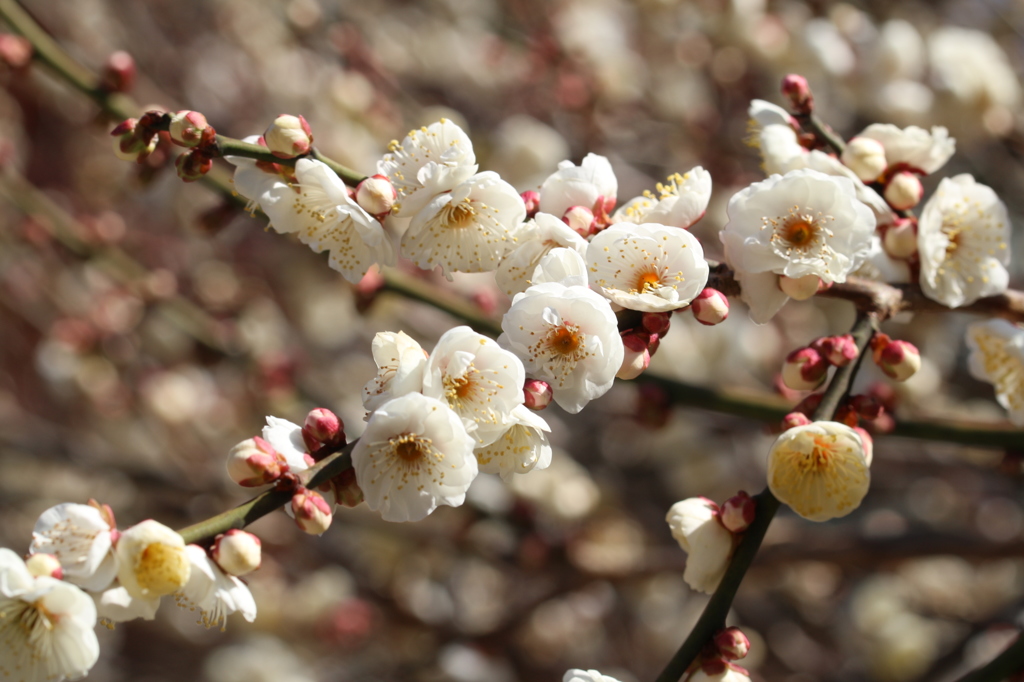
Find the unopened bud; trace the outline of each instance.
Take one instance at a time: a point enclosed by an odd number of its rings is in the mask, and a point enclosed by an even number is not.
[[[364,502],[364,494],[356,479],[354,468],[349,468],[333,478],[330,481],[336,503],[348,508],[353,508]]]
[[[806,300],[814,296],[819,290],[821,283],[821,279],[815,275],[809,275],[798,278],[793,278],[783,275],[779,277],[779,287],[786,295],[795,300],[800,301]]]
[[[293,496],[291,502],[291,508],[297,525],[304,532],[315,535],[320,535],[328,529],[332,520],[332,511],[330,506],[319,493],[300,486]]]
[[[886,334],[876,334],[872,341],[873,359],[886,375],[898,381],[905,381],[915,374],[921,366],[921,359],[918,349],[911,343],[899,340],[891,340]]]
[[[648,349],[651,339],[651,334],[640,329],[633,329],[621,334],[621,338],[627,354],[629,352],[639,353]]]
[[[193,182],[200,179],[210,171],[213,165],[211,157],[198,149],[190,149],[177,157],[175,161],[175,166],[178,176],[185,182]]]
[[[0,61],[6,64],[13,69],[20,69],[26,67],[31,61],[33,53],[33,48],[31,42],[24,37],[12,34],[0,34]]]
[[[118,92],[122,93],[129,92],[133,87],[136,76],[136,65],[134,59],[128,52],[118,51],[111,54],[103,68],[102,79],[102,88],[109,92]]]
[[[869,395],[860,394],[851,397],[849,403],[861,418],[868,420],[874,420],[881,416],[884,412],[884,406],[877,400]]]
[[[798,411],[787,413],[782,421],[782,427],[784,431],[799,426],[804,426],[813,422],[805,413]]]
[[[746,491],[741,491],[734,496],[726,500],[721,506],[720,519],[724,527],[734,533],[740,533],[746,530],[755,519],[756,503]]]
[[[397,200],[397,193],[392,183],[386,176],[378,174],[363,179],[355,188],[355,201],[368,213],[374,216],[381,216],[389,213]]]
[[[728,660],[738,660],[744,658],[749,651],[750,647],[749,639],[745,635],[738,627],[728,627],[718,632],[714,637],[713,641],[721,656]]]
[[[812,344],[828,362],[835,366],[840,367],[845,366],[855,359],[859,353],[856,343],[852,335],[846,334],[841,336],[825,337],[816,342],[817,345]]]
[[[282,158],[291,158],[310,152],[313,140],[313,136],[309,125],[303,117],[284,114],[277,117],[264,134],[263,138],[266,145],[273,155]]]
[[[691,308],[696,320],[702,324],[710,326],[719,324],[728,318],[729,310],[729,303],[727,297],[721,292],[712,288],[705,288],[691,303]]]
[[[616,374],[616,378],[627,380],[634,379],[645,371],[649,366],[651,358],[649,349],[644,348],[638,352],[626,347],[624,354],[624,358],[619,370]]]
[[[275,481],[284,473],[288,471],[288,465],[282,456],[266,441],[259,437],[253,437],[237,444],[229,453],[227,466],[228,474],[237,484],[247,487],[256,487]]]
[[[895,210],[905,210],[915,207],[920,201],[923,195],[923,187],[918,177],[913,173],[906,171],[902,171],[895,174],[889,181],[884,190],[884,198]]]
[[[671,312],[664,313],[646,312],[642,316],[642,326],[646,331],[663,337],[668,331],[670,327]]]
[[[527,408],[537,411],[544,409],[549,405],[553,397],[553,393],[550,384],[542,380],[528,379],[524,385],[524,403]]]
[[[782,379],[787,387],[794,390],[813,390],[819,386],[826,377],[829,365],[815,349],[805,347],[795,350],[787,356],[782,371]]]
[[[248,532],[237,529],[232,529],[216,537],[211,552],[212,558],[226,573],[237,576],[243,576],[259,568],[261,564],[261,542],[258,537]]]
[[[326,445],[331,446],[344,443],[345,439],[344,426],[340,419],[332,412],[325,408],[316,408],[308,413],[301,431],[304,442],[311,453]]]
[[[907,259],[917,252],[917,236],[915,223],[911,220],[900,220],[886,230],[883,240],[884,249],[889,256],[900,259]]]
[[[848,142],[841,156],[841,160],[862,182],[871,183],[878,179],[887,168],[887,164],[884,146],[875,139],[863,137],[855,137]]]
[[[113,129],[110,134],[114,139],[114,152],[121,160],[140,162],[144,161],[155,148],[158,140],[156,136],[147,134],[139,128],[139,120],[132,118],[124,121]]]
[[[205,133],[210,126],[203,114],[196,111],[183,110],[170,115],[170,120],[168,132],[172,141],[177,145],[190,148],[198,145],[202,140]]]
[[[59,580],[63,578],[63,570],[60,561],[53,554],[40,553],[36,554],[32,554],[25,562],[26,567],[31,575],[35,577],[51,577]]]
[[[788,98],[794,113],[803,114],[810,114],[814,109],[813,97],[808,83],[805,77],[795,74],[789,74],[783,78],[781,85],[781,93]]]
[[[590,235],[595,227],[594,215],[591,209],[585,206],[576,205],[571,207],[565,211],[562,219],[569,227],[585,238]]]
[[[839,406],[832,417],[832,421],[844,424],[852,428],[857,427],[859,423],[859,415],[856,410],[850,404]]]
[[[525,205],[526,211],[526,219],[530,219],[534,217],[539,210],[540,200],[540,196],[538,192],[534,190],[528,190],[521,193],[521,197]]]

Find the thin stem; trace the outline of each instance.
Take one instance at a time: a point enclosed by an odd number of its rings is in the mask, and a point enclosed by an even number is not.
[[[840,136],[815,113],[805,114],[794,113],[793,115],[801,125],[803,129],[813,134],[828,145],[837,154],[841,155],[845,148],[845,143],[841,136]]]
[[[1024,670],[1024,638],[1018,634],[1018,638],[1005,650],[998,656],[987,664],[975,670],[960,678],[957,682],[1000,682],[1007,679],[1010,675]]]
[[[678,682],[686,672],[715,633],[725,627],[725,619],[744,576],[755,558],[769,526],[781,504],[767,488],[754,498],[756,502],[756,511],[754,521],[745,532],[730,561],[721,582],[709,601],[697,623],[660,675],[656,678],[656,682]],[[876,327],[873,316],[861,314],[858,318],[851,332],[859,351],[858,360],[837,370],[824,394],[821,404],[814,416],[815,420],[830,420],[846,395]]]
[[[218,134],[216,138],[216,147],[222,156],[237,156],[286,166],[294,167],[300,158],[308,158],[304,156],[289,158],[277,157],[265,147],[245,142],[241,140]],[[363,180],[365,176],[325,156],[319,150],[313,149],[312,157],[328,166],[334,172],[348,185],[354,186]]]

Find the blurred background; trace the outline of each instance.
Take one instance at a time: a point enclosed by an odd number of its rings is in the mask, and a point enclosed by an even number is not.
[[[445,115],[467,128],[483,170],[496,170],[520,190],[535,189],[560,161],[594,152],[608,156],[618,176],[620,204],[672,173],[703,165],[716,183],[709,213],[694,229],[713,259],[730,194],[762,177],[756,151],[744,143],[750,98],[775,101],[780,76],[793,71],[809,77],[822,116],[848,138],[871,122],[947,126],[957,139],[957,155],[935,178],[968,171],[1002,195],[1017,226],[1024,208],[1024,131],[1018,75],[1024,65],[1024,1],[846,3],[727,0],[375,0],[35,0],[27,7],[70,53],[95,71],[118,49],[133,55],[139,72],[132,95],[143,105],[201,110],[220,133],[238,137],[261,133],[278,113],[304,114],[325,154],[369,174],[390,140]],[[316,405],[335,409],[355,437],[364,425],[359,390],[375,373],[369,343],[377,330],[405,330],[428,347],[457,320],[391,293],[363,297],[301,243],[274,233],[206,187],[183,184],[160,152],[142,167],[115,159],[106,121],[93,103],[41,68],[7,56],[0,66],[0,510],[0,545],[26,551],[37,514],[55,503],[95,498],[114,507],[122,528],[149,517],[179,528],[246,499],[223,470],[230,446],[257,433],[269,413],[298,422]],[[685,557],[668,532],[663,515],[676,500],[700,494],[720,502],[740,489],[760,491],[771,436],[765,424],[668,404],[657,391],[622,383],[578,416],[547,409],[557,453],[550,469],[520,477],[510,486],[481,475],[461,508],[441,508],[421,524],[387,524],[365,508],[341,509],[323,538],[305,536],[281,513],[252,526],[264,543],[264,566],[249,579],[260,613],[251,626],[234,615],[224,632],[205,629],[167,598],[155,621],[100,628],[101,654],[90,681],[305,682],[309,681],[556,682],[568,667],[594,668],[627,682],[652,679],[670,658],[707,601],[681,580]],[[1020,451],[878,437],[872,490],[857,514],[820,526],[781,512],[730,616],[754,642],[747,664],[757,681],[948,680],[1002,648],[1024,603],[1024,519]],[[847,332],[854,310],[842,301],[790,304],[768,327],[753,327],[738,302],[728,322],[710,329],[678,314],[651,371],[686,382],[769,396],[784,353],[820,335]],[[964,314],[920,315],[886,330],[920,346],[923,370],[892,397],[898,417],[1006,421],[990,390],[965,372]],[[488,276],[463,276],[447,287],[495,317],[508,304]],[[860,388],[883,378],[867,366]]]

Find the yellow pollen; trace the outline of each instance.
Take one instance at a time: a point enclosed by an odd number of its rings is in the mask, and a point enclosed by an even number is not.
[[[412,462],[423,458],[424,453],[417,441],[413,439],[400,439],[395,446],[395,454],[401,459],[406,462]]]
[[[558,354],[565,355],[571,355],[577,351],[581,344],[581,340],[579,334],[563,325],[552,331],[546,340],[548,348]]]
[[[139,556],[135,568],[135,573],[139,586],[146,592],[154,596],[169,594],[181,588],[188,579],[190,566],[187,556],[183,548],[168,545],[157,542],[147,546]]]
[[[803,217],[797,217],[797,219],[793,220],[784,226],[782,233],[782,237],[791,245],[799,248],[807,245],[813,240],[816,234],[816,228],[814,224]]]
[[[646,293],[661,286],[661,279],[657,273],[652,271],[648,271],[639,275],[633,288],[637,292],[642,293]]]

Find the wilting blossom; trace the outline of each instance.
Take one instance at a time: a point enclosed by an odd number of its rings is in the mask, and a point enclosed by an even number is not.
[[[669,510],[666,519],[673,536],[688,555],[683,578],[692,589],[711,594],[716,589],[723,576],[735,545],[735,536],[718,520],[719,511],[716,505],[706,498],[698,497],[677,502]]]

